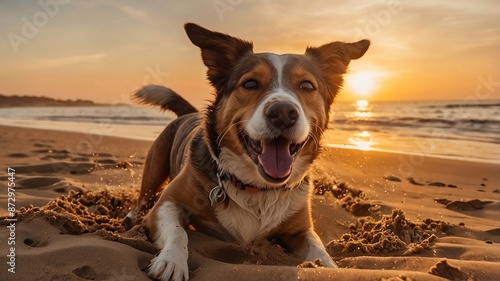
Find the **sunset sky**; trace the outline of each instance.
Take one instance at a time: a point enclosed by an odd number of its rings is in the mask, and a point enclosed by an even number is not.
[[[367,37],[373,43],[364,57],[351,63],[350,74],[338,100],[416,100],[445,99],[462,100],[478,98],[500,99],[500,6],[496,0],[422,1],[396,0],[374,1],[273,1],[229,0],[187,1],[131,1],[41,0],[37,1],[1,1],[0,6],[0,93],[8,95],[40,95],[64,99],[90,99],[105,103],[127,102],[132,92],[142,86],[151,83],[167,85],[183,95],[198,106],[205,104],[213,92],[205,78],[205,68],[201,60],[198,48],[191,44],[183,30],[184,22],[194,22],[211,29],[253,41],[255,52],[303,53],[307,45],[316,46],[333,41],[354,41]]]

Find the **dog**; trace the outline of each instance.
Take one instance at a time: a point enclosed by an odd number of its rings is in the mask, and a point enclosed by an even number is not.
[[[201,57],[207,68],[207,78],[215,90],[214,101],[201,113],[173,90],[157,85],[145,86],[133,95],[140,103],[158,106],[179,116],[168,125],[152,145],[146,159],[138,203],[125,218],[125,224],[132,225],[138,214],[152,208],[142,221],[150,237],[161,250],[151,262],[148,275],[159,280],[188,280],[188,237],[185,227],[191,226],[198,231],[229,241],[244,243],[265,239],[278,243],[290,252],[306,260],[321,259],[325,267],[337,267],[314,230],[310,210],[311,187],[306,176],[309,167],[319,154],[321,137],[328,125],[330,108],[343,82],[343,76],[350,61],[362,57],[370,45],[368,39],[353,43],[333,42],[317,47],[308,47],[304,54],[253,53],[253,43],[221,33],[208,30],[191,22],[184,25],[189,40],[201,50]],[[157,195],[167,182],[161,195]]]

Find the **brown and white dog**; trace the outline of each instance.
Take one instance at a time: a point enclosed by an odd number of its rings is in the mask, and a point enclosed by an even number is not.
[[[343,81],[342,77],[351,59],[359,59],[369,47],[369,40],[364,40],[354,43],[333,42],[317,47],[308,47],[304,55],[292,54],[254,53],[252,43],[224,34],[211,31],[192,23],[186,23],[185,30],[192,43],[200,48],[203,61],[208,68],[207,75],[216,92],[215,99],[203,113],[199,113],[194,107],[173,91],[161,86],[149,85],[134,94],[136,99],[145,104],[158,105],[177,114],[178,118],[168,125],[151,147],[146,160],[138,205],[126,216],[125,223],[131,225],[137,215],[154,205],[143,221],[152,239],[161,250],[151,262],[149,273],[151,277],[163,280],[187,280],[189,272],[188,263],[188,237],[184,227],[191,225],[197,230],[225,240],[246,243],[263,238],[278,242],[291,252],[307,260],[321,259],[325,267],[336,267],[313,228],[310,211],[310,198],[312,189],[306,178],[307,170],[320,151],[320,139],[329,122],[330,107]],[[169,182],[156,203],[156,195],[167,181]]]

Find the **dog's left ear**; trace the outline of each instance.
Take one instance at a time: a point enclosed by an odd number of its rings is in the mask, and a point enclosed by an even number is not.
[[[307,48],[305,54],[311,57],[317,61],[322,69],[332,74],[341,74],[346,73],[347,67],[351,60],[362,57],[370,45],[370,41],[365,39],[364,39],[354,43],[334,42],[323,45],[319,47],[311,47]]]
[[[193,23],[186,23],[184,27],[187,35],[193,44],[197,46],[201,49],[202,59],[205,65],[208,67],[207,76],[212,85],[219,91],[228,78],[231,72],[233,67],[239,58],[249,52],[253,52],[253,43],[239,39],[222,33],[211,31]]]
[[[308,47],[306,50],[305,55],[315,61],[321,70],[329,86],[328,90],[330,93],[327,98],[327,103],[331,104],[339,89],[342,85],[343,81],[342,75],[346,72],[348,66],[351,60],[361,58],[370,46],[370,41],[365,39],[354,43],[334,42],[323,45],[319,47]]]

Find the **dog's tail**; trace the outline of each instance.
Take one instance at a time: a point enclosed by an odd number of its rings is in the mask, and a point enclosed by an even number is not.
[[[142,88],[136,92],[133,96],[134,101],[140,104],[159,106],[164,110],[169,110],[173,112],[178,116],[198,112],[196,108],[174,91],[170,89],[163,86],[157,85],[147,85]]]

